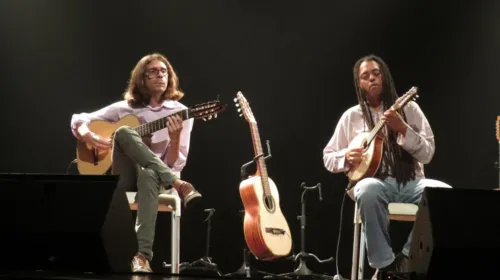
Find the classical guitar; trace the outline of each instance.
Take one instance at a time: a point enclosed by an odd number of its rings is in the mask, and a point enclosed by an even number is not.
[[[363,147],[362,160],[359,164],[350,168],[346,174],[350,181],[350,186],[352,182],[356,182],[364,178],[374,176],[378,170],[382,160],[384,142],[384,138],[380,131],[385,127],[383,120],[380,120],[370,132],[364,132],[357,135],[349,144],[348,149],[356,147]],[[408,102],[417,98],[418,87],[413,87],[402,96],[398,98],[391,108],[394,110],[401,110]]]
[[[105,138],[112,137],[115,131],[122,126],[128,126],[134,129],[142,137],[150,134],[167,127],[167,116],[150,122],[141,124],[137,116],[131,114],[125,116],[116,122],[110,122],[102,120],[93,121],[89,123],[89,129],[100,136]],[[80,174],[89,175],[87,174],[100,175],[105,174],[111,166],[112,162],[111,154],[112,149],[105,151],[99,151],[84,141],[77,140],[77,166]],[[226,106],[219,101],[210,101],[177,112],[170,115],[179,115],[183,121],[192,118],[198,119],[209,120],[217,117],[217,114],[225,110]]]
[[[235,101],[238,108],[249,124],[253,143],[257,168],[256,174],[242,181],[239,188],[241,198],[243,202],[245,210],[244,223],[244,233],[246,242],[249,249],[256,258],[263,260],[270,260],[285,256],[290,253],[292,246],[292,238],[288,224],[280,208],[279,194],[275,183],[268,175],[265,161],[263,157],[263,151],[256,121],[246,99],[241,92],[238,92]]]

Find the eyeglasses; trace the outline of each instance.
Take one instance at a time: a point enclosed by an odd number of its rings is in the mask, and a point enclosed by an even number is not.
[[[148,79],[152,79],[159,76],[164,77],[168,75],[168,70],[165,68],[159,68],[161,69],[154,68],[150,68],[152,69],[147,69],[145,75]]]

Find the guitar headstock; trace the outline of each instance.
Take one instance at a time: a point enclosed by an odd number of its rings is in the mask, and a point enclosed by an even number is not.
[[[402,96],[398,98],[393,106],[392,106],[394,110],[397,110],[402,108],[410,101],[415,101],[418,97],[417,92],[418,94],[418,88],[414,86],[409,90]]]
[[[189,108],[189,114],[193,116],[193,118],[198,119],[202,119],[205,121],[210,120],[213,118],[217,118],[218,114],[219,113],[223,111],[224,111],[227,106],[226,104],[222,104],[220,101],[216,100],[217,101],[211,101],[195,105]]]
[[[239,117],[243,115],[248,122],[252,123],[256,123],[253,113],[246,98],[244,97],[241,91],[237,92],[237,96],[234,100],[236,104],[234,106],[239,107],[237,111],[241,113],[240,114]]]
[[[500,115],[497,116],[496,127],[496,137],[498,142],[500,143]]]

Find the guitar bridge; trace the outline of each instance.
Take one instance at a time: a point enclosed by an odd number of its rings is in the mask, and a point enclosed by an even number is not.
[[[265,229],[266,233],[270,233],[274,235],[281,235],[285,234],[285,230],[278,228],[266,227]]]

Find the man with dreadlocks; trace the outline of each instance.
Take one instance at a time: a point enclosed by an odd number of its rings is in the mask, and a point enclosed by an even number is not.
[[[369,55],[358,60],[353,69],[355,87],[359,104],[352,107],[343,113],[335,129],[333,136],[328,143],[323,152],[323,158],[326,169],[333,173],[345,172],[362,161],[362,148],[348,148],[350,141],[360,133],[371,131],[379,120],[383,120],[385,124],[383,132],[384,138],[384,151],[381,164],[375,176],[363,179],[356,183],[351,194],[358,204],[366,235],[367,255],[370,266],[380,271],[399,271],[403,272],[406,268],[410,246],[411,233],[401,252],[395,256],[390,245],[388,230],[389,221],[388,216],[388,203],[397,202],[418,204],[425,187],[443,187],[452,188],[448,184],[435,180],[425,178],[423,165],[429,163],[433,156],[435,148],[434,137],[432,130],[424,114],[416,102],[410,101],[403,109],[397,111],[390,109],[398,97],[395,89],[395,85],[388,67],[382,59],[374,55]]]

